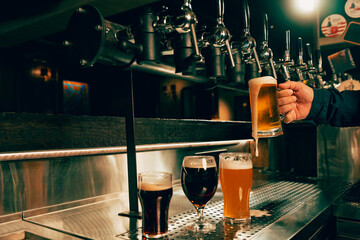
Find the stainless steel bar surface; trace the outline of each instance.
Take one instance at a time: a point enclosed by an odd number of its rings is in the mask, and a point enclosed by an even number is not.
[[[291,178],[274,178],[259,172],[260,177],[254,177],[254,183],[251,195],[250,204],[252,217],[250,225],[246,228],[241,228],[229,225],[224,225],[222,218],[223,203],[220,185],[218,191],[205,208],[205,218],[216,225],[216,230],[207,234],[197,235],[187,231],[183,226],[196,219],[195,210],[184,194],[179,184],[174,185],[174,194],[170,204],[169,239],[290,239],[320,214],[330,207],[333,202],[342,194],[345,184],[339,179],[322,180]],[[85,236],[92,239],[141,239],[141,221],[136,221],[137,227],[130,231],[130,218],[117,216],[118,212],[124,210],[126,203],[120,199],[113,199],[103,202],[27,218],[24,220],[30,222],[64,231],[76,236]]]
[[[81,238],[73,236],[54,230],[40,226],[20,220],[13,221],[6,223],[0,224],[0,240],[24,240],[28,239],[35,240],[47,240],[51,239],[62,240],[72,240],[87,239],[85,238]]]

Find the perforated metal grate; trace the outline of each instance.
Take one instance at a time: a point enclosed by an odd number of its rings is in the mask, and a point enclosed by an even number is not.
[[[340,200],[344,203],[352,205],[357,205],[358,208],[360,205],[360,181],[351,185],[349,184],[344,195],[342,196]]]
[[[194,236],[194,233],[190,232],[185,229],[186,224],[196,219],[195,209],[188,210],[174,216],[169,219],[169,234],[168,239],[180,240],[191,239],[217,239],[250,239],[281,217],[302,205],[303,202],[318,195],[321,191],[318,185],[310,183],[306,183],[286,181],[279,181],[277,182],[270,182],[253,189],[250,197],[251,219],[250,225],[242,226],[227,225],[222,221],[223,201],[219,200],[211,202],[206,206],[204,213],[205,219],[210,222],[216,224],[216,230],[205,234]],[[136,231],[123,233],[116,237],[123,239],[141,239],[141,228],[138,228]]]

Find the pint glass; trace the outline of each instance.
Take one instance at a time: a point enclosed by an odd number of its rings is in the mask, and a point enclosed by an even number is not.
[[[143,237],[148,238],[161,238],[166,236],[168,232],[168,211],[171,198],[173,193],[172,184],[172,177],[171,173],[161,172],[144,172],[138,174],[138,180],[139,198],[141,203],[142,209],[142,229]]]
[[[251,108],[252,128],[253,133],[252,134],[255,139],[265,137],[271,137],[280,135],[283,133],[281,123],[278,104],[277,97],[277,80],[270,76],[261,77],[250,79],[248,83],[249,87],[250,103]]]
[[[249,198],[252,185],[253,174],[252,167],[252,159],[250,153],[230,152],[219,154],[219,168],[220,182],[223,194],[224,204],[223,217],[224,221],[231,223],[249,223],[250,219]]]

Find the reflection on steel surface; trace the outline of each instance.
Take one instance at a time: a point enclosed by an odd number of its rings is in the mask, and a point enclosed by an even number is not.
[[[77,200],[85,199],[89,198],[117,192],[127,192],[126,154],[117,154],[118,155],[60,158],[26,161],[8,161],[0,163],[0,216],[32,209],[36,209]]]
[[[318,138],[317,142],[318,156],[317,155],[318,163],[318,176],[322,177],[335,176],[341,176],[349,180],[356,179],[360,179],[360,127],[349,127],[343,128],[320,125],[317,131]]]
[[[127,160],[126,152],[118,154],[106,155],[83,156],[63,157],[72,154],[79,150],[68,152],[64,150],[60,155],[58,151],[50,152],[52,151],[40,152],[44,156],[57,158],[51,158],[16,161],[0,161],[0,216],[34,209],[33,213],[41,214],[52,210],[54,205],[65,204],[70,202],[82,200],[117,193],[128,193]],[[249,149],[249,140],[242,140],[238,141],[227,141],[192,143],[164,144],[138,146],[137,159],[137,171],[140,172],[146,170],[158,170],[167,171],[173,173],[174,180],[179,178],[180,169],[183,156],[205,151],[213,151],[217,154],[217,149]],[[122,148],[108,148],[104,149],[92,149],[98,153],[106,151],[120,151]],[[96,153],[82,148],[79,153]],[[40,157],[36,152],[33,156]]]
[[[32,233],[27,231],[19,231],[21,232],[17,232],[9,234],[4,236],[0,236],[0,240],[24,240],[28,239],[35,240],[51,240],[48,238],[46,238]]]
[[[43,240],[47,239],[58,240],[77,240],[85,238],[80,238],[54,230],[40,226],[20,220],[13,221],[6,223],[0,224],[0,239],[3,240]]]

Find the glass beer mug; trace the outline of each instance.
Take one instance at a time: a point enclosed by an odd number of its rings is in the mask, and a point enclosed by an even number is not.
[[[193,232],[204,233],[214,230],[216,227],[215,225],[206,221],[203,215],[204,208],[207,203],[214,195],[217,189],[218,181],[217,167],[216,162],[214,157],[210,156],[186,156],[183,160],[181,175],[181,182],[184,193],[194,206],[196,210],[197,214],[197,221],[190,223],[186,226],[186,229]]]
[[[141,203],[142,209],[142,228],[143,238],[148,239],[153,239],[165,238],[168,233],[168,213],[170,201],[173,194],[172,181],[172,174],[164,172],[158,172],[147,172],[139,173],[138,177],[138,181],[139,197]]]
[[[277,96],[277,80],[270,76],[261,77],[250,79],[248,83],[249,87],[250,103],[251,108],[252,128],[252,134],[255,139],[259,138],[270,137],[278,136],[283,134],[280,117]]]
[[[224,202],[223,218],[224,222],[232,224],[249,224],[251,219],[250,212],[249,203],[253,177],[253,167],[251,155],[250,153],[234,152],[227,152],[219,154],[219,170],[220,182],[223,194]]]

